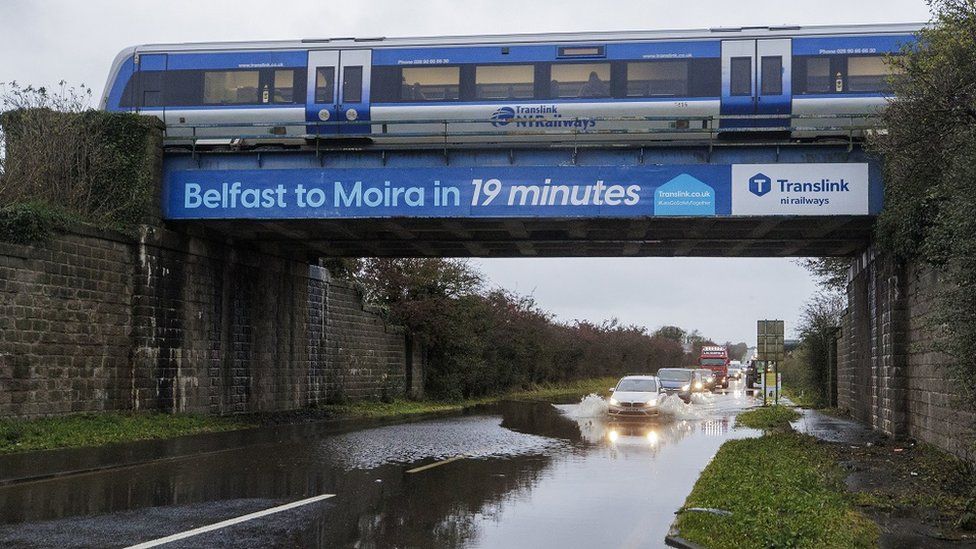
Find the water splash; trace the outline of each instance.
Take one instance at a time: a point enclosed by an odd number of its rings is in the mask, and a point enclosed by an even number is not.
[[[661,400],[658,409],[662,415],[666,415],[678,420],[687,420],[702,419],[708,416],[709,410],[714,406],[714,395],[703,393],[694,393],[690,403],[685,403],[676,395],[668,395]],[[608,417],[608,401],[596,394],[590,394],[581,399],[580,403],[575,405],[555,405],[558,409],[568,417],[576,420],[595,419],[604,419]]]
[[[658,407],[661,413],[670,415],[677,419],[700,419],[706,417],[706,408],[704,405],[710,403],[706,396],[695,392],[692,396],[692,403],[686,403],[676,395],[670,395],[665,397]]]
[[[575,419],[590,418],[605,418],[608,414],[608,404],[605,399],[596,394],[589,394],[581,399],[580,403],[574,406],[565,408],[565,411],[568,416]]]

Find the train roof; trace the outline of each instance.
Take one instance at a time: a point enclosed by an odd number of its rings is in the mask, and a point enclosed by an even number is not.
[[[504,45],[544,43],[617,42],[673,39],[678,40],[701,39],[756,38],[790,36],[845,35],[870,34],[911,34],[924,27],[923,22],[894,24],[826,25],[805,26],[795,25],[727,27],[703,29],[630,31],[574,32],[453,36],[399,37],[340,37],[287,40],[155,44],[140,45],[126,49],[140,52],[167,51],[277,49],[303,49],[323,47],[420,47],[427,46]]]

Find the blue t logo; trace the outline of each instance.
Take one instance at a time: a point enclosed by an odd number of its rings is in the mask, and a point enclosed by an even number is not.
[[[749,188],[750,192],[760,197],[771,191],[771,179],[764,174],[758,173],[749,179]]]

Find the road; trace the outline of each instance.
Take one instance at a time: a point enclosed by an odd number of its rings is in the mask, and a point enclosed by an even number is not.
[[[735,413],[754,402],[739,389],[675,409],[677,417],[643,422],[606,422],[600,402],[556,406],[537,402],[510,402],[461,416],[342,432],[311,425],[274,428],[274,435],[236,448],[105,471],[0,487],[0,547],[126,547],[174,536],[161,547],[471,547],[483,548],[544,547],[661,547],[669,526],[702,469],[725,440],[754,435],[749,430],[733,429]]]

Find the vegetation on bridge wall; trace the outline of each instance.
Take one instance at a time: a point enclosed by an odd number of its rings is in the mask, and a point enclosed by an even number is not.
[[[879,220],[878,240],[881,251],[903,259],[920,261],[937,267],[943,275],[940,293],[936,297],[933,332],[938,338],[937,348],[953,356],[953,373],[969,406],[976,408],[976,307],[976,9],[970,0],[931,0],[934,16],[933,25],[920,33],[919,46],[894,62],[904,69],[906,77],[894,81],[895,97],[883,115],[889,133],[875,141],[875,148],[884,158],[885,208]]]
[[[52,228],[69,219],[111,229],[128,230],[141,223],[152,221],[158,214],[156,180],[161,165],[160,146],[161,133],[157,119],[122,113],[109,113],[88,109],[86,104],[87,90],[66,88],[52,92],[43,88],[21,87],[13,82],[0,89],[0,145],[5,149],[0,156],[0,239],[22,243],[43,238]]]

